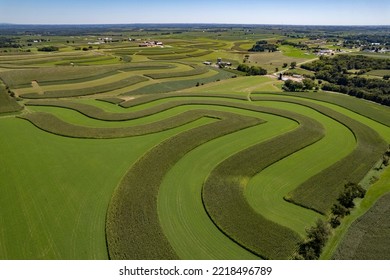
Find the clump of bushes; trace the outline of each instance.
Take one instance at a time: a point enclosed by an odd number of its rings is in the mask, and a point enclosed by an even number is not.
[[[306,90],[311,90],[316,86],[315,82],[311,79],[303,79],[303,81],[301,82],[299,82],[291,80],[286,80],[284,84],[283,88],[285,91],[294,92],[300,92]]]
[[[59,49],[58,47],[52,46],[45,46],[47,47],[38,48],[38,51],[49,52],[58,51]]]

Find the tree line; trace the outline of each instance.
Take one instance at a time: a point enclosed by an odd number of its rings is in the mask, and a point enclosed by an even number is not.
[[[237,68],[238,71],[244,72],[248,75],[247,76],[264,75],[268,74],[267,73],[267,70],[260,67],[255,66],[251,66],[251,67],[245,64],[239,64]]]
[[[4,37],[0,37],[0,48],[20,48],[22,47],[15,39],[11,38]]]
[[[338,227],[341,223],[342,218],[350,214],[350,210],[355,206],[354,200],[357,198],[362,198],[366,195],[366,190],[356,183],[350,182],[344,185],[344,190],[340,193],[336,203],[333,206],[330,214],[326,220],[319,219],[314,226],[306,230],[307,235],[305,240],[300,243],[297,252],[294,257],[294,259],[301,260],[315,260],[319,258],[332,232],[332,228]]]
[[[59,49],[58,47],[52,46],[48,46],[44,47],[38,48],[38,51],[49,52],[58,51]]]
[[[301,68],[312,71],[315,71],[315,78],[326,81],[322,86],[323,90],[339,92],[360,98],[370,100],[385,105],[390,106],[390,82],[385,75],[383,79],[367,78],[360,76],[372,70],[386,70],[390,69],[390,59],[384,59],[372,58],[360,55],[356,56],[344,55],[340,55],[332,58],[326,57],[322,57],[318,60],[307,64],[301,65]],[[351,70],[356,71],[351,74]]]

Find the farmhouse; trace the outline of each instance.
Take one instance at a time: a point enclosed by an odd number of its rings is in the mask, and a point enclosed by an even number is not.
[[[219,58],[218,57],[217,62],[216,64],[221,67],[230,66],[232,66],[232,63],[230,62],[226,62],[221,59],[223,58]]]
[[[158,41],[145,41],[141,44],[139,44],[139,47],[154,47],[158,46],[162,47],[165,45],[162,42]]]
[[[324,55],[334,55],[334,51],[333,50],[323,49],[324,50],[319,50],[317,53],[317,55],[321,56]]]

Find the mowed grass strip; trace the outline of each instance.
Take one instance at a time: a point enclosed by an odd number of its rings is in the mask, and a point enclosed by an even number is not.
[[[161,101],[165,99],[174,98],[172,99],[183,98],[199,97],[208,98],[213,97],[222,98],[226,98],[236,100],[247,101],[247,97],[239,94],[212,93],[194,92],[196,93],[190,92],[183,92],[179,93],[171,93],[157,94],[153,94],[143,95],[133,99],[120,103],[123,108],[128,108],[156,101]]]
[[[231,102],[228,100],[200,100],[198,99],[194,100],[188,99],[174,100],[168,100],[171,102],[163,102],[154,106],[149,106],[150,102],[158,100],[157,96],[153,96],[152,98],[143,98],[138,101],[134,100],[136,105],[145,105],[143,109],[124,112],[108,112],[98,107],[93,105],[61,100],[33,100],[25,104],[28,106],[43,106],[56,107],[74,110],[88,117],[99,120],[108,121],[126,121],[145,117],[180,106],[187,105],[216,105],[232,107],[239,106],[235,103]],[[172,93],[169,98],[176,97]],[[131,103],[126,103],[126,106],[130,106]],[[160,99],[164,97],[165,96],[161,96]],[[193,96],[197,96],[195,93]],[[123,109],[119,111],[125,110]]]
[[[44,92],[44,94],[33,94],[35,93],[22,94],[21,97],[28,99],[34,99],[55,98],[76,97],[90,95],[99,93],[103,93],[130,86],[139,83],[149,80],[142,76],[133,76],[128,78],[115,82],[97,86],[78,89],[67,90],[49,91]]]
[[[187,54],[187,57],[193,58],[195,57],[199,57],[208,55],[212,53],[212,51],[198,51],[198,52]]]
[[[108,259],[105,232],[105,225],[107,209],[112,193],[130,166],[148,150],[160,142],[181,132],[200,125],[209,123],[210,119],[205,118],[181,127],[156,134],[126,138],[101,140],[61,137],[41,131],[26,121],[19,118],[0,118],[0,148],[1,152],[0,163],[0,203],[2,207],[2,215],[0,215],[0,259],[16,260],[41,259],[77,260]]]
[[[213,71],[216,71],[215,76],[209,71],[202,75],[197,78],[191,77],[184,77],[180,80],[176,80],[158,82],[153,84],[142,87],[126,93],[123,95],[139,95],[155,93],[165,93],[182,90],[188,88],[195,87],[198,83],[199,85],[214,82],[231,78],[233,75],[232,73],[219,69],[213,69]]]
[[[204,208],[201,197],[202,187],[205,179],[216,166],[231,155],[253,145],[266,140],[293,129],[299,126],[295,121],[275,115],[241,109],[241,110],[226,107],[217,109],[264,119],[266,123],[236,132],[210,141],[186,154],[165,176],[160,188],[158,196],[158,208],[160,223],[172,247],[181,259],[195,259],[199,260],[210,259],[224,260],[229,259],[235,260],[240,259],[246,260],[258,257],[232,241],[217,228],[209,218]]]
[[[108,98],[104,98],[96,99],[99,101],[106,102],[112,104],[119,104],[125,101],[126,100],[116,97],[106,97]]]
[[[282,114],[297,121],[301,124],[297,129],[246,149],[233,155],[218,165],[212,172],[204,184],[202,196],[206,210],[218,228],[240,245],[254,253],[266,259],[290,259],[296,248],[297,242],[301,239],[299,235],[290,229],[265,218],[254,210],[248,203],[243,192],[251,178],[265,168],[285,157],[321,139],[324,135],[324,129],[322,125],[314,120],[287,111]]]
[[[180,77],[186,77],[199,75],[207,73],[210,70],[206,67],[196,67],[193,69],[188,71],[182,72],[172,72],[156,73],[144,74],[144,75],[153,79],[162,79]]]
[[[366,75],[377,76],[382,77],[388,75],[390,75],[390,71],[389,69],[387,70],[373,70],[367,73],[366,74]]]
[[[110,259],[174,259],[178,258],[165,236],[160,225],[157,210],[157,194],[161,183],[168,170],[173,167],[180,158],[193,149],[215,138],[261,123],[259,119],[220,112],[209,112],[222,120],[181,133],[161,143],[147,153],[134,164],[125,176],[111,199],[107,217],[106,230]]]
[[[331,166],[312,177],[285,197],[287,200],[297,204],[314,210],[324,214],[327,213],[335,202],[345,183],[350,182],[358,182],[362,179],[381,157],[388,145],[379,135],[376,131],[365,125],[327,107],[305,101],[297,100],[289,100],[288,102],[300,104],[311,108],[327,116],[332,118],[346,126],[354,133],[357,143],[356,147],[350,154]],[[259,100],[284,101],[277,97],[269,98],[253,97],[253,100]]]
[[[40,129],[58,135],[76,138],[103,139],[118,138],[143,135],[160,132],[187,124],[188,123],[193,122],[205,116],[207,117],[204,111],[198,110],[193,110],[152,123],[128,127],[89,127],[72,124],[63,121],[52,114],[41,112],[32,113],[21,116],[21,118],[29,121]]]
[[[279,94],[291,97],[295,97],[304,99],[308,99],[320,101],[336,105],[344,108],[378,122],[390,127],[390,108],[388,107],[371,102],[359,99],[358,98],[339,93],[323,92],[312,93],[298,92],[290,93],[282,92]],[[259,94],[254,93],[253,96],[257,95],[262,96]]]
[[[170,61],[183,59],[187,58],[187,55],[181,54],[177,54],[173,55],[165,55],[157,56],[159,55],[152,56],[148,56],[148,59],[153,60],[170,60]]]
[[[244,192],[246,198],[255,211],[259,213],[268,219],[274,221],[295,231],[303,237],[306,236],[305,229],[310,225],[314,225],[317,219],[322,218],[320,214],[288,202],[283,199],[285,195],[292,191],[311,177],[351,153],[356,146],[356,139],[352,132],[342,124],[310,108],[296,104],[285,102],[262,101],[255,104],[262,106],[281,109],[297,113],[316,120],[324,126],[325,130],[325,135],[323,139],[289,156],[282,159],[263,170],[250,180]],[[320,156],[323,154],[327,156]]]
[[[70,84],[91,81],[111,76],[118,73],[118,71],[128,72],[132,71],[149,70],[168,69],[175,68],[175,65],[171,64],[155,63],[136,63],[129,65],[103,66],[86,66],[80,67],[74,66],[48,67],[33,69],[13,70],[0,73],[0,76],[9,87],[14,88],[30,87],[32,81],[36,81],[41,85],[45,86],[50,85]]]
[[[141,104],[146,105],[145,109],[122,113],[107,112],[98,107],[92,105],[66,101],[32,101],[28,103],[29,106],[33,105],[38,106],[38,112],[21,116],[31,122],[36,126],[48,132],[64,136],[84,138],[108,138],[125,137],[137,135],[144,133],[154,133],[175,127],[193,121],[202,116],[202,113],[190,107],[187,112],[182,112],[187,109],[180,109],[180,107],[191,105],[209,106],[213,105],[222,107],[239,108],[248,108],[253,110],[253,107],[232,102],[227,99],[188,99],[188,97],[182,99],[176,96],[176,100],[172,98],[176,95],[169,94],[170,98],[164,98],[162,103],[158,104],[150,104],[151,98],[142,98]],[[75,123],[75,119],[81,119],[65,113],[64,118],[59,118],[53,115],[56,111],[50,108],[55,107],[73,110],[97,121],[121,122],[124,125],[112,125],[104,122],[96,124],[90,121],[83,124]],[[124,121],[136,120],[140,120],[148,116],[153,123],[148,123],[138,122],[134,125]],[[160,114],[173,109],[179,109],[174,111],[175,116],[167,117]],[[47,109],[39,110],[40,105],[49,108]],[[230,99],[234,99],[234,96],[229,95]],[[158,113],[157,117],[150,118]],[[151,99],[156,100],[157,96]],[[190,94],[192,95],[197,96],[197,94]]]
[[[263,76],[253,76],[249,77],[238,77],[234,79],[230,79],[222,81],[215,83],[208,84],[198,87],[192,88],[185,91],[189,92],[212,93],[227,93],[242,92],[248,94],[256,90],[270,93],[276,91],[281,92],[282,90],[277,86],[281,83],[273,78]]]

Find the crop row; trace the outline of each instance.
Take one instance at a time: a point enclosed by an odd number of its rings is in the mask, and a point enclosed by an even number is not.
[[[46,115],[41,113],[37,113],[30,116],[36,116],[38,119],[43,116],[49,119],[48,123],[45,128],[44,120],[43,118],[41,123],[35,119],[31,119],[36,125],[45,130],[51,130],[51,132],[58,134],[76,137],[80,137],[79,133],[96,132],[96,129],[89,128],[91,129],[81,127],[74,131],[75,127],[72,125],[67,126],[69,127],[64,127],[64,124],[57,121],[51,124],[49,120],[54,118],[49,118],[50,115]],[[255,106],[247,105],[240,105],[235,103],[224,101],[209,101],[201,101],[197,102],[191,101],[179,101],[166,103],[161,106],[157,108],[153,107],[158,111],[163,110],[163,107],[167,108],[176,105],[189,103],[193,104],[216,105],[220,105],[237,108],[244,108],[248,110],[259,111],[263,111]],[[86,108],[91,110],[92,106],[87,105],[83,104],[79,104],[73,103],[74,107],[80,106],[85,111]],[[51,104],[49,105],[64,103],[70,103],[66,102],[50,101],[52,102],[43,102],[47,105]],[[185,146],[188,141],[188,136],[186,140],[182,140],[180,147]],[[295,244],[297,240],[293,238],[287,239],[287,242],[291,242]],[[278,232],[284,231],[276,224],[274,225]],[[122,256],[119,254],[113,253],[113,258],[116,258]],[[235,125],[235,122],[228,122],[231,124],[233,129]],[[162,128],[161,124],[156,124],[156,128]],[[123,131],[120,129],[114,129],[111,131]],[[160,152],[156,153],[166,155],[166,152]],[[141,111],[142,115],[146,115],[145,111]],[[184,117],[180,115],[176,117],[179,119]],[[73,104],[67,104],[68,109]],[[145,131],[144,127],[139,131]],[[146,250],[144,254],[150,254]],[[173,117],[172,119],[175,119],[175,123],[177,118]],[[139,258],[136,256],[131,256],[134,258]],[[274,113],[274,112],[267,110],[270,113]],[[219,115],[220,112],[216,113],[212,113]],[[216,131],[217,134],[222,131]],[[99,111],[99,109],[97,108],[94,110]],[[243,124],[241,119],[240,125]],[[126,116],[130,118],[130,114]],[[134,251],[133,247],[130,251]],[[263,222],[268,220],[263,219]],[[141,173],[140,178],[143,177]],[[197,112],[195,111],[189,111],[192,112]],[[133,112],[138,114],[138,112]],[[160,160],[156,162],[161,162]],[[151,256],[147,257],[150,258]],[[281,114],[283,113],[279,112]],[[166,160],[163,161],[166,162]],[[125,255],[128,256],[128,254]]]
[[[212,70],[218,72],[214,75],[206,77],[202,77],[187,79],[168,81],[152,84],[126,93],[126,95],[139,95],[155,93],[164,93],[182,90],[187,88],[194,87],[194,86],[227,79],[232,78],[233,74],[223,70],[219,69],[214,69]]]
[[[368,103],[362,102],[357,98],[342,94],[322,92],[318,94],[312,93],[295,92],[293,93],[281,93],[279,94],[294,97],[298,97],[298,98],[314,100],[324,102],[342,107],[361,115],[390,127],[390,121],[389,117],[390,113],[390,108],[378,104],[372,103]],[[263,94],[254,94],[251,96],[260,96]]]
[[[174,72],[156,73],[144,74],[144,75],[153,79],[162,79],[179,77],[183,77],[194,76],[204,74],[208,72],[210,70],[206,67],[195,67],[194,69],[184,72]]]
[[[17,70],[2,72],[0,76],[9,87],[14,88],[31,87],[31,81],[36,81],[41,85],[53,85],[75,83],[90,81],[106,77],[108,77],[121,71],[127,72],[130,71],[162,69],[168,69],[176,67],[172,64],[139,63],[141,64],[128,65],[110,66],[101,67],[103,66],[67,67],[50,67],[35,69]]]
[[[217,114],[222,120],[183,132],[161,143],[148,152],[134,164],[125,176],[113,195],[107,217],[106,230],[109,254],[112,259],[178,259],[166,238],[161,228],[157,212],[157,194],[161,183],[168,170],[187,153],[197,147],[215,138],[261,123],[259,119],[222,112],[209,112],[213,114]]]
[[[197,51],[194,49],[190,49],[189,51],[183,52],[176,52],[175,54],[169,55],[159,55],[149,56],[148,58],[152,60],[177,60],[181,59],[199,57],[204,56],[212,53],[213,52],[208,50],[204,51]]]
[[[355,133],[359,144],[353,153],[333,166],[318,174],[295,191],[302,190],[301,193],[293,195],[288,198],[297,203],[316,210],[322,213],[326,212],[335,200],[339,190],[341,190],[345,180],[356,180],[364,175],[374,164],[386,147],[386,143],[378,136],[376,132],[365,126],[343,115],[325,107],[302,101],[297,101],[291,100],[290,102],[308,106],[317,110],[324,114],[334,118],[348,127]],[[205,104],[205,102],[197,101],[186,102],[182,101],[175,101],[163,104],[141,111],[117,114],[104,112],[100,109],[89,105],[65,102],[51,101],[53,102],[43,102],[34,104],[60,106],[74,109],[90,117],[105,120],[126,120],[141,117],[182,105],[189,104]],[[154,96],[143,97],[120,104],[124,107],[137,105],[155,100],[159,96],[153,95]],[[360,158],[362,163],[359,169],[356,163]],[[260,100],[271,100],[268,98],[256,98]],[[281,101],[282,100],[273,98],[272,100]],[[207,100],[206,104],[213,104]],[[221,102],[214,102],[215,105]],[[329,195],[330,191],[334,195]],[[176,96],[173,94],[168,96]]]
[[[38,105],[55,106],[71,109],[96,119],[116,121],[140,118],[183,105],[212,105],[224,108],[233,108],[278,115],[296,120],[301,125],[295,130],[242,151],[223,162],[212,172],[204,187],[203,196],[204,204],[213,222],[230,238],[245,248],[256,254],[265,258],[288,258],[293,252],[300,237],[293,231],[265,218],[251,209],[242,193],[242,189],[251,177],[274,162],[311,144],[323,136],[323,130],[319,124],[308,118],[286,111],[262,107],[243,102],[245,96],[216,94],[186,94],[184,99],[169,99],[183,96],[172,94],[153,94],[120,103],[122,107],[131,107],[156,102],[155,106],[143,106],[144,109],[120,113],[111,113],[90,105],[65,101],[30,101],[28,105]],[[158,190],[165,173],[187,152],[217,137],[261,123],[261,120],[224,112],[207,110],[191,110],[186,113],[144,126],[124,128],[89,128],[67,124],[48,114],[38,113],[25,116],[39,127],[57,134],[78,137],[121,137],[155,132],[179,126],[202,117],[213,117],[216,121],[177,135],[165,141],[146,153],[129,171],[116,191],[111,202],[107,225],[107,236],[111,258],[177,258],[162,232],[156,208],[156,199]],[[337,193],[340,184],[349,173],[355,177],[372,167],[371,160],[377,160],[379,151],[383,152],[383,141],[369,128],[335,111],[311,102],[284,97],[280,98],[254,97],[253,100],[270,100],[294,103],[311,108],[338,121],[353,131],[357,139],[358,144],[354,152],[331,167],[312,177],[308,182],[315,182],[304,187],[309,190],[309,195],[292,193],[290,199],[296,203],[324,213],[335,200],[331,193]],[[356,162],[364,157],[365,163],[356,167]],[[159,103],[159,99],[166,99],[170,102]],[[188,97],[207,97],[205,100]],[[216,100],[209,97],[221,97]],[[118,103],[123,99],[113,100]],[[256,158],[252,155],[263,155]],[[304,202],[300,201],[302,195]],[[218,131],[220,125],[222,130]]]
[[[91,105],[63,100],[33,100],[26,103],[27,106],[45,106],[56,107],[74,110],[88,117],[99,120],[108,121],[123,121],[136,119],[148,116],[174,108],[178,106],[189,105],[213,105],[236,108],[241,108],[243,106],[232,102],[228,102],[229,99],[234,100],[246,100],[230,95],[225,97],[226,100],[192,100],[188,99],[182,100],[173,100],[180,96],[173,94],[167,94],[163,96],[157,95],[143,96],[139,98],[121,103],[121,106],[125,108],[133,107],[162,99],[173,98],[170,102],[166,102],[155,106],[146,108],[142,110],[128,112],[118,113],[107,112],[100,108]],[[195,97],[205,97],[201,94],[186,94],[186,98]],[[208,94],[207,97],[221,97],[221,94],[215,95]]]
[[[126,137],[137,136],[160,132],[187,124],[188,123],[193,122],[203,117],[209,117],[202,110],[193,110],[152,123],[134,126],[111,128],[86,127],[84,126],[76,125],[65,122],[50,113],[38,112],[22,116],[20,117],[27,120],[37,127],[43,130],[54,134],[68,137],[79,138],[102,139],[119,138]]]
[[[213,221],[224,233],[247,249],[265,258],[276,259],[287,259],[292,255],[300,238],[295,232],[263,217],[252,209],[245,198],[243,191],[250,179],[262,170],[285,157],[302,149],[307,146],[312,144],[324,137],[325,132],[321,124],[314,120],[294,113],[284,112],[284,116],[297,120],[300,125],[297,129],[259,144],[255,145],[236,154],[224,161],[215,168],[205,182],[203,189],[203,199],[206,210]]]
[[[28,99],[56,98],[73,97],[89,95],[107,92],[126,87],[149,80],[142,76],[131,76],[131,77],[115,82],[105,84],[97,86],[78,89],[66,90],[48,91],[43,94],[30,93],[26,94],[22,94],[21,97]]]
[[[321,213],[326,213],[330,208],[343,188],[346,182],[359,182],[375,164],[386,149],[388,144],[373,130],[367,126],[344,115],[324,106],[301,100],[290,100],[286,101],[279,98],[268,98],[254,97],[253,100],[274,100],[294,103],[309,107],[325,115],[334,119],[349,128],[354,134],[357,141],[357,145],[353,152],[333,165],[314,176],[293,191],[286,199],[303,206],[317,211]]]

